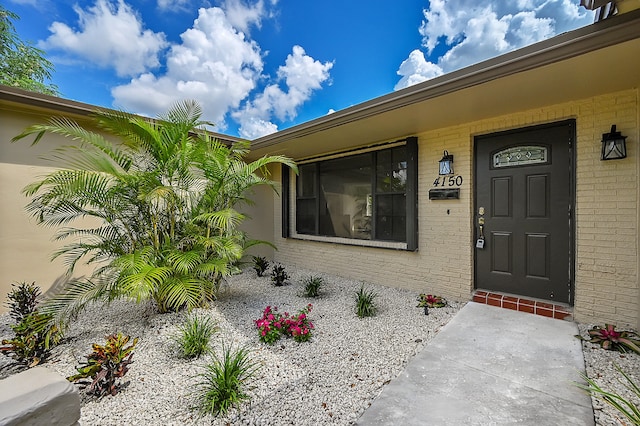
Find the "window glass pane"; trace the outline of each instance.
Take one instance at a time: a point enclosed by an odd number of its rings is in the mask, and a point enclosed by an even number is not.
[[[299,175],[296,180],[297,184],[297,197],[311,197],[315,195],[316,169],[316,164],[307,164],[299,166]]]
[[[299,174],[296,180],[296,231],[300,234],[306,234],[354,239],[373,239],[387,241],[407,242],[406,232],[408,149],[406,145],[392,148],[312,163],[299,166]]]
[[[296,231],[301,234],[315,234],[315,219],[316,199],[298,199],[296,203]]]
[[[518,166],[533,164],[543,164],[548,162],[548,149],[544,146],[519,146],[505,149],[493,155],[493,166],[496,168]]]
[[[405,241],[406,235],[406,202],[404,194],[396,194],[392,195],[377,195],[376,200],[376,239],[382,240],[399,241]]]
[[[320,164],[320,178],[321,202],[320,215],[321,235],[334,236],[348,238],[371,239],[371,217],[372,209],[371,205],[372,153],[367,153],[349,157],[325,161]]]
[[[376,175],[377,177],[377,193],[392,192],[404,192],[406,188],[407,171],[406,152],[406,147],[397,147],[390,149],[384,150],[377,153]]]

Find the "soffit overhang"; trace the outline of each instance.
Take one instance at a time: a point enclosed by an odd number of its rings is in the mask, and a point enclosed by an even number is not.
[[[335,152],[359,146],[394,140],[424,132],[517,112],[639,87],[640,83],[640,10],[605,20],[501,56],[293,127],[252,141],[251,159],[268,154],[282,154],[299,159],[323,153]]]

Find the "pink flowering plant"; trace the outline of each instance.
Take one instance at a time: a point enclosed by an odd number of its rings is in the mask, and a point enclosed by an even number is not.
[[[287,312],[279,313],[277,307],[266,306],[262,318],[255,320],[256,327],[258,328],[260,341],[268,344],[272,344],[279,340],[283,335],[292,337],[296,342],[304,342],[310,340],[314,326],[312,322],[307,318],[312,309],[312,304],[309,304],[295,315],[291,315]]]

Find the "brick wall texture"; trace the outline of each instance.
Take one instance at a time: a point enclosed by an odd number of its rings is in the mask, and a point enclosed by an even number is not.
[[[419,136],[419,249],[415,252],[281,238],[281,215],[279,198],[274,203],[274,242],[278,248],[274,255],[275,260],[292,265],[378,284],[438,294],[454,300],[468,301],[474,289],[473,276],[474,248],[473,233],[474,219],[473,144],[474,136],[569,119],[576,119],[575,173],[576,177],[575,200],[575,286],[574,319],[587,323],[613,323],[622,327],[640,328],[640,292],[638,282],[638,189],[639,93],[636,89],[524,111],[453,127],[437,129],[416,135],[398,135],[398,137]],[[455,172],[464,178],[459,200],[430,201],[427,194],[438,174],[437,165],[445,149],[455,156]],[[601,135],[608,132],[613,123],[627,138],[628,158],[615,161],[600,161]],[[273,178],[279,180],[279,170],[274,170]],[[363,145],[381,141],[362,141]]]

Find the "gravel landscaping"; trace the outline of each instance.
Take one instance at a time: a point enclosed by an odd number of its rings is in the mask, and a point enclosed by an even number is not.
[[[603,350],[600,346],[584,341],[583,348],[587,376],[595,381],[603,390],[619,394],[628,400],[634,402],[636,406],[640,407],[640,401],[623,384],[628,384],[620,373],[615,369],[616,364],[633,380],[636,385],[640,386],[640,355],[631,352],[627,353],[621,353],[617,351]],[[608,404],[599,399],[592,396],[592,402],[596,424],[604,426],[618,426],[624,424],[630,424],[628,420],[622,416]],[[586,338],[588,337],[588,332],[595,324],[579,324],[580,334]],[[597,324],[601,328],[605,324]]]
[[[210,357],[188,360],[180,358],[174,339],[186,313],[156,314],[153,306],[119,301],[108,307],[98,303],[87,309],[70,328],[63,343],[55,348],[46,366],[66,376],[76,373],[75,368],[89,351],[93,342],[104,344],[105,335],[118,331],[140,339],[133,356],[134,361],[125,377],[131,384],[115,397],[105,397],[99,402],[83,395],[81,424],[157,425],[212,424],[216,425],[237,424],[271,425],[276,424],[312,425],[325,424],[349,424],[355,421],[381,391],[384,384],[399,374],[410,358],[420,351],[455,314],[462,305],[453,302],[449,307],[431,309],[428,317],[416,304],[417,293],[385,287],[365,285],[377,293],[379,310],[375,317],[360,319],[355,314],[354,294],[363,283],[287,267],[290,285],[274,287],[267,276],[259,278],[252,269],[230,278],[219,299],[208,309],[195,310],[200,314],[210,316],[220,329],[212,339],[212,347],[219,352],[223,342],[237,347],[249,345],[253,361],[262,365],[250,391],[251,401],[221,417],[201,416],[191,409],[196,403],[195,383]],[[309,317],[315,326],[311,341],[300,343],[284,337],[273,345],[261,344],[254,322],[268,305],[277,306],[280,312],[295,313],[310,303],[314,305]],[[326,283],[319,298],[301,297],[302,279],[311,275],[324,277]],[[8,315],[3,315],[0,334],[4,338],[11,336]],[[2,356],[0,362],[6,364],[8,357]]]
[[[83,394],[81,424],[156,425],[225,425],[230,424],[285,425],[353,424],[387,383],[401,372],[408,360],[424,347],[464,304],[452,302],[448,307],[431,309],[428,316],[417,306],[415,292],[366,284],[366,288],[376,291],[379,310],[376,317],[361,319],[355,315],[354,295],[363,283],[287,267],[290,285],[274,287],[268,276],[258,278],[252,269],[229,279],[218,300],[208,309],[198,309],[195,313],[211,317],[220,329],[211,340],[212,348],[219,352],[223,344],[249,348],[252,359],[261,366],[257,376],[251,383],[251,400],[221,417],[203,416],[193,409],[196,404],[198,375],[212,358],[206,356],[193,360],[180,358],[175,340],[186,313],[156,314],[153,305],[118,301],[109,306],[99,303],[92,305],[73,322],[62,344],[56,347],[45,365],[66,377],[76,372],[75,368],[90,350],[92,343],[103,343],[106,335],[117,331],[139,338],[130,369],[125,378],[130,384],[118,395],[97,401]],[[309,317],[315,326],[312,341],[299,343],[284,337],[273,345],[261,344],[254,322],[268,305],[278,307],[280,312],[296,313],[310,302],[314,305]],[[604,389],[622,391],[612,364],[617,363],[640,384],[640,356],[602,350],[587,342],[583,345],[588,375],[596,379]],[[324,277],[325,282],[320,298],[302,297],[302,279],[312,275]],[[594,401],[597,425],[618,425],[610,409],[599,401]],[[7,314],[0,316],[0,338],[11,338],[10,319]],[[8,374],[9,357],[0,356],[0,376]],[[580,325],[581,332],[585,335],[589,325]]]

